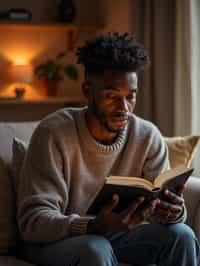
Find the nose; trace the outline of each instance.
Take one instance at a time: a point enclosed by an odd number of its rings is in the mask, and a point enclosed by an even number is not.
[[[118,106],[117,106],[119,111],[128,112],[129,110],[129,108],[127,100],[124,96],[122,99],[121,97],[118,101]]]

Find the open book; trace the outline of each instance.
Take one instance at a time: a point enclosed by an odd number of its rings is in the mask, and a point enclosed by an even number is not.
[[[112,198],[113,194],[119,194],[119,203],[113,211],[119,212],[126,208],[136,197],[141,196],[145,197],[144,205],[151,199],[161,197],[161,191],[164,189],[168,189],[173,192],[176,192],[181,185],[185,184],[191,174],[192,174],[193,170],[192,168],[184,168],[180,167],[178,168],[171,169],[162,173],[155,178],[153,183],[144,178],[136,177],[112,176],[107,177],[103,185],[96,194],[87,212],[89,214],[97,214],[103,206],[105,206]]]

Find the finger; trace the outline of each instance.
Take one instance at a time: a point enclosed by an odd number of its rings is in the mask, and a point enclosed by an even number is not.
[[[140,204],[144,201],[144,197],[142,196],[137,198],[136,198],[130,206],[126,209],[120,213],[121,218],[123,223],[127,223],[131,216],[136,210]]]
[[[141,210],[136,211],[140,214],[138,215],[136,214],[132,215],[133,220],[136,217],[134,217],[135,215],[138,220],[139,218],[139,222],[145,221],[146,219],[152,215],[155,209],[156,205],[156,200],[155,200],[152,202],[144,208]]]
[[[113,194],[112,199],[107,205],[103,207],[102,211],[104,212],[108,212],[108,213],[113,211],[113,209],[117,206],[119,202],[119,198],[118,194]]]
[[[176,213],[170,212],[166,210],[158,208],[157,207],[154,213],[155,216],[164,221],[175,221],[180,216],[181,212],[182,211],[180,211]]]
[[[182,206],[184,202],[184,199],[178,195],[166,189],[164,192],[164,194],[170,201],[170,202],[175,204],[178,205]]]
[[[129,221],[128,219],[129,228],[132,224],[136,224],[144,221],[153,214],[154,211],[158,201],[159,201],[158,199],[155,199],[151,200],[149,204],[143,208],[141,210],[140,208],[138,209],[133,213],[129,216]]]
[[[183,208],[183,206],[177,205],[172,204],[164,201],[160,201],[159,205],[156,206],[155,213],[159,210],[162,210],[162,213],[166,213],[167,214],[171,213],[178,214],[181,212],[182,212]]]

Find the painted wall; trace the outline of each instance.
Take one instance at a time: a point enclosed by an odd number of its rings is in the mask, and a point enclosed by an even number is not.
[[[22,59],[34,66],[48,58],[54,58],[57,53],[66,49],[67,47],[67,35],[65,31],[45,30],[19,29],[3,27],[0,26],[0,96],[14,96],[13,91],[14,87],[7,80],[4,75],[4,70],[7,66],[9,62],[14,62],[17,60]],[[11,8],[23,7],[29,9],[32,13],[32,23],[49,23],[57,21],[56,6],[56,1],[50,0],[36,1],[30,0],[28,1],[24,0],[9,0],[0,2],[0,11]],[[76,0],[77,10],[77,16],[74,23],[93,26],[103,24],[105,17],[105,5],[103,5],[101,1],[84,0]],[[58,96],[82,97],[81,84],[83,77],[81,66],[79,68],[80,74],[80,78],[79,82],[75,82],[66,78],[59,85]],[[32,97],[36,98],[44,95],[41,85],[35,79],[28,88],[25,96],[29,98]],[[86,34],[81,34],[78,36],[77,47],[92,35],[88,33]],[[74,50],[67,55],[66,62],[71,63],[76,63],[75,52]]]

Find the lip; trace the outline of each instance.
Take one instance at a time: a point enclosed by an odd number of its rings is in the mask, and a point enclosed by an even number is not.
[[[122,127],[126,125],[128,121],[128,119],[126,118],[115,117],[114,116],[113,121],[117,126]]]

